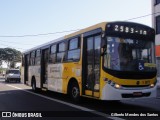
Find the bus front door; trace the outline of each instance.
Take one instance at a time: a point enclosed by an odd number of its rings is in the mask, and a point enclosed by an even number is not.
[[[48,80],[48,65],[49,53],[49,49],[46,49],[42,50],[42,55],[41,62],[42,60],[41,65],[41,88],[47,88]]]
[[[100,52],[101,36],[99,35],[96,36],[84,38],[84,43],[83,60],[83,69],[84,67],[83,74],[83,91],[82,91],[84,95],[95,97],[100,97],[99,91],[100,87]]]

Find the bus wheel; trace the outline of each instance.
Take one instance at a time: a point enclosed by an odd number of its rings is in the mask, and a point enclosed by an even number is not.
[[[70,89],[70,93],[71,99],[75,102],[79,102],[80,100],[80,94],[79,87],[77,83],[78,82],[73,82]]]

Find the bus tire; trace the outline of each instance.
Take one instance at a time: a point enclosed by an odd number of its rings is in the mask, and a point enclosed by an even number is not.
[[[80,92],[79,88],[78,83],[74,81],[75,82],[72,82],[69,93],[70,93],[70,96],[73,101],[78,103],[79,101],[80,103]]]

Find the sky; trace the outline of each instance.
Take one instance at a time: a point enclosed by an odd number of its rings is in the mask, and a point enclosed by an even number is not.
[[[22,52],[26,50],[36,46],[58,38],[68,34],[74,32],[74,30],[82,29],[89,26],[102,22],[106,21],[125,21],[129,19],[151,14],[151,0],[0,0],[0,48],[4,48],[9,47],[14,48]],[[128,21],[141,23],[152,27],[151,20],[151,16],[147,16],[142,18],[129,20]],[[26,35],[37,35],[39,36],[24,36]],[[49,34],[47,33],[58,33],[57,34]],[[47,34],[49,35],[39,35],[40,34]],[[65,31],[71,31],[69,32],[64,32]],[[56,32],[63,32],[59,33]]]

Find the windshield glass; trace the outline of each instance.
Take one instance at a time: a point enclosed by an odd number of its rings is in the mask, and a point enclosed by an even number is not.
[[[152,51],[151,47],[152,45],[152,41],[139,40],[129,39],[125,39],[117,37],[108,37],[106,38],[107,42],[107,47],[106,51],[104,55],[104,67],[105,67],[109,69],[124,71],[138,71],[136,70],[143,71],[150,71],[155,70],[155,64],[152,64],[152,59],[151,55]]]
[[[20,74],[20,71],[18,70],[9,70],[8,73],[11,74]]]

